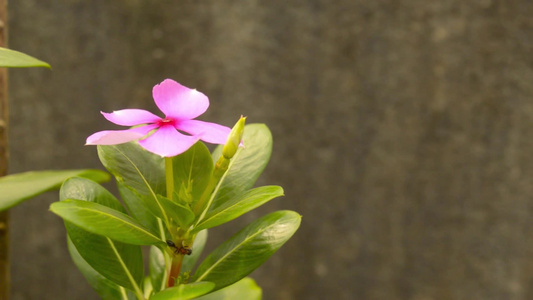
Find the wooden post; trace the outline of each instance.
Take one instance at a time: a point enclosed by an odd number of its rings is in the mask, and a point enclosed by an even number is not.
[[[7,137],[8,121],[7,74],[7,68],[0,68],[0,176],[3,176],[7,174],[8,165],[8,135]],[[0,212],[0,300],[7,300],[9,296],[10,279],[9,272],[9,235],[8,233],[9,215],[8,211]],[[7,0],[0,0],[0,47],[7,47]]]

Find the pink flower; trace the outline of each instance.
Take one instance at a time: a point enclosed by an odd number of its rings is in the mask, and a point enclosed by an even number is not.
[[[204,94],[194,89],[190,89],[168,78],[153,88],[153,97],[158,108],[165,114],[164,119],[148,111],[140,109],[125,109],[107,113],[101,112],[106,119],[113,123],[124,126],[131,126],[144,125],[124,130],[101,131],[93,134],[87,138],[86,145],[113,145],[138,140],[139,144],[147,150],[156,154],[166,157],[171,157],[183,153],[199,140],[215,144],[225,144],[231,129],[225,126],[193,119],[204,113],[209,106],[209,100]],[[180,131],[190,134],[188,135],[182,134]]]

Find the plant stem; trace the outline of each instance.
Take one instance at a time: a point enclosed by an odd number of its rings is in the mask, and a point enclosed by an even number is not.
[[[174,191],[174,179],[173,170],[172,157],[165,157],[165,174],[166,180],[167,198],[171,200],[172,200],[172,196]]]
[[[210,180],[207,186],[203,192],[198,202],[194,205],[193,210],[195,216],[199,216],[203,211],[207,202],[208,198],[210,197],[212,192],[216,186],[218,182],[218,179],[213,176],[211,176]]]
[[[193,211],[196,216],[196,221],[195,226],[204,218],[208,210],[212,204],[215,196],[216,191],[219,187],[221,183],[221,179],[224,177],[232,162],[230,159],[227,159],[223,156],[221,156],[215,165],[213,173],[207,187],[204,191],[199,200],[193,208]]]
[[[198,217],[198,221],[204,216],[205,211],[210,205],[212,201],[212,193],[215,188],[225,173],[228,169],[230,162],[231,161],[221,156],[215,165],[214,170],[207,187],[205,189],[198,202],[194,205],[193,210],[194,214]],[[202,214],[199,218],[198,216],[201,214]]]
[[[173,255],[171,267],[169,273],[167,285],[167,287],[171,287],[175,285],[175,282],[179,276],[181,268],[184,255],[182,254]]]

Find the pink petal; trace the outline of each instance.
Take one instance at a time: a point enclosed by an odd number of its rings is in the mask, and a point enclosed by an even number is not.
[[[139,139],[145,136],[153,129],[158,127],[154,125],[148,125],[135,128],[124,130],[117,130],[103,131],[97,132],[88,137],[86,141],[86,145],[113,145],[120,144],[128,142]]]
[[[101,112],[104,117],[111,122],[118,125],[127,126],[133,126],[148,123],[154,123],[162,119],[161,118],[148,111],[140,109],[123,109],[109,113]]]
[[[115,131],[102,131],[95,133],[88,137],[86,141],[86,145],[113,145],[120,144],[135,140],[143,137],[144,135],[139,133],[126,130],[117,130]]]
[[[207,122],[196,120],[184,120],[176,123],[176,128],[197,137],[206,142],[216,144],[225,144],[229,135],[231,131],[231,128],[214,123]]]
[[[197,137],[183,135],[176,130],[173,126],[167,125],[161,127],[151,135],[145,139],[139,141],[139,144],[147,150],[164,157],[171,157],[183,153],[198,141]]]
[[[204,113],[209,106],[209,100],[204,94],[194,89],[190,89],[170,79],[166,79],[158,85],[154,86],[153,91],[153,97],[158,108],[168,117],[180,120],[192,119]]]

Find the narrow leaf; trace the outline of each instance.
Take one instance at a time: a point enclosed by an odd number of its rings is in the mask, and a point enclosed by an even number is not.
[[[166,283],[166,272],[165,256],[159,248],[155,246],[150,246],[149,262],[149,266],[150,278],[154,292],[157,292],[165,288]]]
[[[149,299],[151,294],[154,292],[151,280],[149,276],[148,276],[144,278],[143,283],[143,290],[142,288],[144,298],[147,299]]]
[[[166,289],[156,294],[149,299],[154,300],[184,300],[193,299],[197,297],[201,296],[207,293],[212,290],[215,286],[215,284],[210,282],[194,282],[196,283],[184,284],[178,286]]]
[[[0,67],[13,67],[17,68],[28,67],[42,67],[51,68],[49,64],[26,54],[21,52],[5,48],[0,47]]]
[[[101,274],[119,285],[126,287],[132,290],[136,289],[134,285],[139,285],[143,277],[143,263],[141,250],[140,246],[122,243],[112,240],[107,237],[89,232],[69,222],[65,222],[65,226],[70,239],[75,246],[79,253],[89,265]],[[109,192],[101,186],[96,183],[86,179],[80,178],[71,178],[64,183],[60,191],[60,200],[73,199],[95,202],[120,212],[125,213],[125,211],[118,200]]]
[[[251,277],[246,277],[236,283],[214,292],[200,297],[195,300],[233,300],[237,299],[256,300],[262,300],[262,290]]]
[[[222,179],[219,190],[215,191],[216,196],[210,210],[215,209],[230,199],[239,195],[253,186],[259,176],[263,171],[267,164],[270,158],[272,149],[272,136],[267,126],[263,124],[252,124],[246,125],[243,137],[243,142],[244,148],[240,148],[236,154],[231,160],[228,170]],[[223,146],[218,146],[213,153],[213,160],[217,160],[220,157]]]
[[[246,276],[262,264],[284,244],[295,232],[299,227],[301,219],[300,215],[292,211],[277,211],[261,218],[252,223],[215,249],[201,264],[198,268],[193,278],[194,281],[210,281],[216,284],[215,291],[238,281]]]
[[[70,239],[67,239],[68,247],[69,252],[75,264],[89,283],[103,300],[114,300],[118,299],[123,300],[127,300],[128,298],[126,292],[124,288],[111,281],[100,274],[95,270],[83,259]]]
[[[97,182],[104,182],[109,180],[110,176],[106,172],[99,170],[49,170],[45,171],[34,171],[15,174],[3,177],[0,177],[0,211],[7,209],[36,196],[42,193],[59,188],[62,182],[71,177],[77,176],[91,179]]]
[[[213,210],[209,211],[205,218],[193,229],[196,231],[211,228],[230,221],[252,210],[277,197],[283,196],[283,189],[278,186],[263,186],[248,191],[235,198],[233,198]]]
[[[85,201],[68,199],[63,201],[54,203],[50,206],[50,210],[66,220],[90,232],[108,237],[114,240],[137,245],[147,245],[164,244],[165,242],[149,231],[136,221],[127,215],[115,210],[99,204]]]

